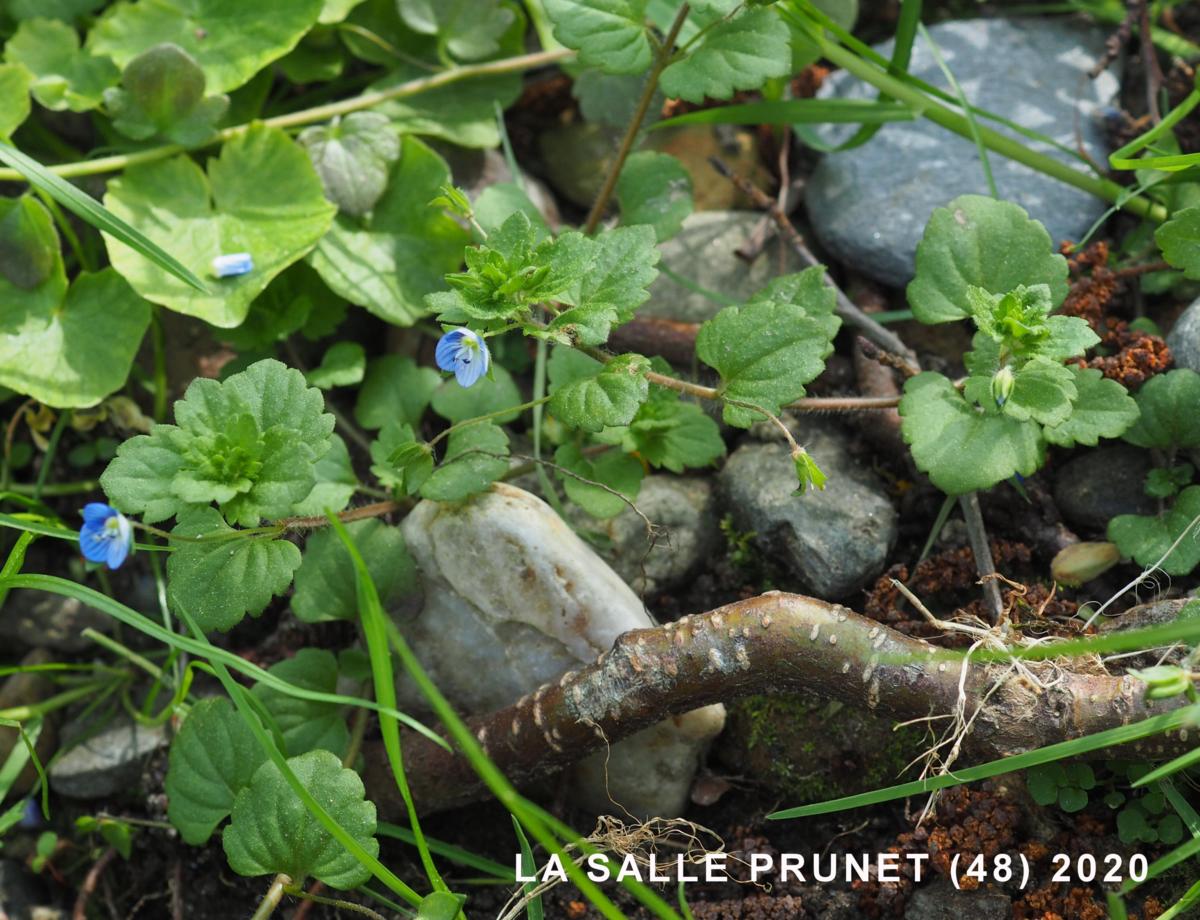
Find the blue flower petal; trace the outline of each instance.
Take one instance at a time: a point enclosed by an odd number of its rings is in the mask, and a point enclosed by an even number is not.
[[[116,570],[121,566],[128,556],[130,551],[130,543],[118,538],[109,541],[105,562],[110,570]]]
[[[461,329],[454,329],[444,334],[437,344],[435,352],[435,359],[439,368],[444,371],[456,371],[455,359],[460,347],[461,341],[465,332]]]
[[[476,353],[466,360],[460,361],[455,371],[457,381],[463,388],[468,388],[475,384],[486,372],[487,366],[486,353]]]
[[[116,510],[107,504],[98,502],[91,502],[84,506],[81,512],[81,515],[84,521],[89,524],[101,524],[109,518],[117,514]]]
[[[81,530],[79,545],[81,552],[87,560],[94,562],[107,562],[111,542],[103,537],[101,532],[85,530]]]

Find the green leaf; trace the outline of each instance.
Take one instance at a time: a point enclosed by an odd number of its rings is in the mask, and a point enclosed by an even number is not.
[[[468,235],[453,219],[429,204],[451,177],[444,161],[420,140],[406,136],[399,161],[392,167],[383,196],[377,200],[369,219],[360,223],[340,216],[309,259],[331,289],[352,302],[361,305],[383,319],[399,325],[410,325],[426,313],[423,302],[424,295],[443,286],[443,275],[458,268]]]
[[[1200,514],[1200,486],[1189,486],[1180,493],[1170,510],[1163,514],[1155,516],[1121,515],[1110,520],[1107,531],[1108,538],[1118,546],[1124,556],[1132,557],[1141,567],[1157,564],[1178,539],[1180,543],[1161,564],[1162,571],[1169,576],[1188,575],[1200,562],[1200,540],[1192,523]],[[1179,539],[1186,529],[1189,535]]]
[[[1087,806],[1088,796],[1084,790],[1069,786],[1058,790],[1058,805],[1064,812],[1071,813],[1080,811]]]
[[[605,443],[621,445],[626,453],[636,453],[653,466],[680,473],[686,468],[704,468],[726,453],[717,423],[696,403],[683,401],[677,391],[651,384],[649,397],[640,408],[629,426],[607,429],[595,437]],[[671,370],[661,359],[654,359],[651,366],[660,371]]]
[[[292,610],[304,622],[317,622],[336,619],[355,620],[358,615],[355,587],[355,574],[351,559],[332,530],[324,528],[315,532],[307,541],[302,564],[296,574]],[[415,568],[400,530],[376,519],[351,523],[346,526],[366,562],[382,603],[386,606],[413,589],[415,584]]]
[[[373,461],[372,472],[387,486],[396,488],[409,495],[415,494],[432,473],[434,465],[432,451],[428,444],[416,440],[411,426],[392,421],[383,426],[376,441],[371,444],[370,454]]]
[[[554,36],[566,46],[578,50],[580,63],[598,68],[608,73],[638,74],[646,70],[651,64],[651,46],[645,25],[646,15],[646,0],[544,0],[544,8],[554,24]]]
[[[123,385],[150,320],[150,308],[117,273],[108,268],[96,274],[82,273],[68,289],[58,238],[49,212],[32,195],[14,199],[0,199],[0,304],[0,336],[5,344],[0,362],[0,384],[54,407],[91,407]]]
[[[359,482],[354,472],[344,440],[337,433],[330,436],[330,448],[314,465],[316,483],[305,499],[294,506],[293,513],[298,516],[310,516],[321,515],[328,511],[339,512],[345,509],[358,488]]]
[[[332,333],[344,318],[347,308],[346,302],[331,292],[313,269],[305,262],[297,262],[274,279],[263,293],[252,302],[249,312],[241,325],[233,329],[221,330],[219,336],[241,352],[269,351],[272,345],[299,331],[310,341],[323,338]]]
[[[439,373],[432,368],[420,367],[410,358],[397,355],[386,355],[369,362],[355,407],[355,420],[366,429],[378,429],[391,422],[414,425],[418,423],[441,379]]]
[[[29,93],[34,77],[27,68],[20,64],[5,63],[0,66],[0,138],[8,138],[23,123],[30,113],[31,107]]]
[[[224,95],[205,96],[205,74],[195,60],[178,46],[167,43],[154,46],[131,60],[122,72],[121,87],[105,90],[104,100],[117,130],[136,141],[156,137],[185,146],[199,144],[213,135],[217,123],[228,109],[229,99]]]
[[[181,263],[160,247],[88,195],[9,144],[0,141],[0,160],[17,171],[35,188],[48,195],[60,205],[78,216],[90,225],[133,248],[195,290],[206,291],[204,283]]]
[[[668,66],[661,75],[660,84],[665,94],[696,103],[703,102],[705,98],[728,99],[738,90],[758,89],[770,78],[785,76],[790,73],[791,59],[788,31],[776,12],[769,8],[756,7],[746,10],[710,28],[684,58]]]
[[[518,210],[524,212],[529,219],[539,241],[552,235],[541,213],[522,187],[514,182],[504,182],[490,185],[482,191],[475,201],[473,207],[475,217],[480,226],[489,234],[500,227],[511,214]]]
[[[214,508],[204,507],[182,513],[172,533],[177,536],[207,538],[203,540],[179,540],[167,561],[168,587],[172,599],[190,612],[204,631],[231,629],[247,615],[258,616],[274,597],[287,589],[301,561],[301,553],[294,544],[283,539],[238,537]]]
[[[623,167],[616,186],[616,193],[621,211],[621,220],[624,225],[646,224],[651,226],[660,242],[678,233],[684,220],[692,213],[693,208],[691,176],[678,159],[668,154],[651,151],[641,151],[630,156]]]
[[[1065,422],[1044,428],[1044,437],[1050,443],[1064,448],[1078,445],[1095,446],[1100,438],[1116,438],[1138,419],[1138,406],[1120,384],[1104,377],[1099,370],[1074,367],[1070,368],[1074,374],[1077,394],[1072,406],[1070,417]]]
[[[5,58],[8,63],[23,65],[33,77],[31,92],[39,103],[49,109],[81,112],[96,108],[102,100],[105,89],[114,84],[120,75],[117,67],[108,57],[98,56],[80,48],[79,38],[74,28],[61,21],[49,19],[29,19],[22,22],[15,33],[5,44]]]
[[[163,42],[173,43],[191,55],[202,66],[211,92],[224,93],[243,85],[268,64],[286,54],[315,23],[322,10],[322,0],[273,0],[268,15],[256,15],[241,4],[225,0],[140,0],[113,4],[92,28],[87,43],[93,52],[110,55],[121,68],[148,48]]]
[[[1144,492],[1151,497],[1165,499],[1173,497],[1183,488],[1192,482],[1194,467],[1188,463],[1183,463],[1167,468],[1156,468],[1149,471],[1144,482]]]
[[[1164,259],[1171,265],[1183,271],[1185,277],[1192,279],[1200,279],[1200,205],[1187,208],[1177,212],[1155,231],[1155,240],[1162,251]]]
[[[252,691],[275,721],[283,737],[286,756],[294,756],[318,749],[329,751],[342,758],[351,740],[341,704],[300,698],[259,682]],[[302,648],[291,658],[281,660],[268,669],[269,673],[296,686],[316,692],[333,694],[337,692],[338,668],[336,655],[326,649]]]
[[[1049,285],[1051,306],[1061,303],[1067,292],[1067,265],[1064,257],[1054,252],[1051,238],[1043,226],[1016,204],[976,195],[962,195],[932,213],[916,253],[916,275],[907,288],[907,297],[917,319],[925,324],[955,321],[968,315],[969,287],[974,286],[993,294],[1004,295],[1020,286]]]
[[[627,354],[614,359],[600,368],[594,375],[578,379],[553,389],[549,406],[554,415],[566,425],[588,431],[597,432],[606,427],[627,425],[631,423],[640,406],[647,398],[649,385],[645,375],[649,362],[641,355]]]
[[[253,301],[279,273],[305,255],[329,228],[335,208],[323,198],[320,182],[306,156],[281,130],[258,124],[225,143],[219,157],[209,161],[207,176],[187,155],[131,168],[109,184],[104,203],[117,215],[165,246],[186,238],[185,265],[196,273],[211,275],[214,256],[245,251],[251,255],[254,267],[250,273],[211,281],[209,290],[198,293],[110,234],[105,235],[112,264],[146,299],[221,327],[240,325]]]
[[[456,895],[448,891],[435,891],[423,898],[418,908],[416,920],[454,920],[460,913],[466,896]]]
[[[508,471],[508,438],[503,430],[491,422],[481,422],[453,431],[449,437],[447,450],[442,462],[421,486],[419,492],[422,497],[437,501],[459,501],[484,490]]]
[[[642,465],[636,458],[617,449],[608,449],[596,456],[585,455],[578,444],[569,442],[558,447],[555,453],[555,464],[563,469],[555,471],[562,482],[568,498],[593,517],[604,519],[612,517],[624,510],[638,496],[644,472]],[[616,494],[592,483],[600,483],[620,494]]]
[[[1011,389],[1001,408],[1003,414],[1019,421],[1032,419],[1041,424],[1052,426],[1065,422],[1072,413],[1072,402],[1076,397],[1075,376],[1071,368],[1042,358],[1033,358],[1015,372]],[[967,399],[987,408],[999,401],[993,397],[991,376],[971,376],[964,390]]]
[[[396,130],[405,135],[433,136],[463,147],[490,149],[501,144],[495,113],[496,104],[506,109],[521,95],[522,81],[520,74],[510,73],[487,77],[477,77],[390,99],[375,108],[389,119]],[[390,71],[388,76],[370,86],[369,91],[385,92],[404,82],[429,76],[429,71],[422,68],[401,66]],[[394,68],[394,62],[389,61],[389,67]]]
[[[299,886],[311,876],[336,889],[353,888],[370,878],[370,867],[363,865],[315,820],[274,763],[266,762],[256,770],[251,785],[239,792],[233,808],[231,821],[221,838],[231,869],[244,876],[286,874]],[[319,750],[287,759],[287,763],[305,788],[323,805],[333,819],[372,856],[377,855],[375,805],[364,799],[363,782],[353,770],[342,767],[337,755]]]
[[[721,375],[720,394],[727,399],[760,407],[772,414],[778,414],[782,406],[805,395],[804,385],[823,371],[825,357],[832,352],[832,341],[841,321],[831,313],[835,293],[823,283],[824,269],[818,266],[802,272],[792,301],[752,300],[743,306],[727,307],[701,326],[696,343],[697,356]],[[730,426],[747,427],[765,416],[747,407],[726,402],[723,417]]]
[[[1140,447],[1168,450],[1200,447],[1200,417],[1196,410],[1200,403],[1200,375],[1191,369],[1181,368],[1151,377],[1135,397],[1140,416],[1124,434],[1124,439]]]
[[[342,341],[331,346],[324,354],[320,365],[306,375],[307,382],[312,386],[326,390],[337,387],[354,385],[362,382],[365,372],[366,360],[364,347],[356,342]]]
[[[655,266],[659,259],[653,228],[646,226],[630,226],[609,230],[586,242],[593,244],[590,253],[584,247],[581,260],[578,296],[567,296],[562,289],[558,292],[562,301],[574,305],[555,316],[548,327],[552,335],[574,343],[597,345],[606,343],[612,327],[631,321],[637,308],[649,298],[648,287],[658,274]]]
[[[397,4],[401,17],[410,28],[421,34],[436,36],[439,49],[443,48],[457,60],[472,61],[486,58],[500,51],[500,39],[516,18],[514,12],[496,0],[398,0]]]
[[[523,400],[520,392],[510,373],[503,367],[493,364],[490,371],[491,376],[482,378],[471,388],[462,387],[452,378],[445,380],[433,393],[431,403],[433,410],[443,418],[453,423],[502,411],[522,404]],[[493,421],[501,425],[510,423],[519,417],[519,411],[510,411],[494,417]]]
[[[187,843],[196,847],[206,843],[217,826],[231,812],[237,794],[249,785],[256,770],[267,758],[250,728],[227,697],[209,697],[194,704],[171,744],[165,787],[168,799],[168,817]]]
[[[1057,802],[1059,786],[1057,779],[1052,771],[1041,767],[1035,767],[1026,771],[1026,787],[1034,801],[1039,805],[1047,806]]]
[[[125,441],[100,480],[112,503],[127,513],[144,513],[147,522],[157,521],[195,505],[216,501],[226,516],[236,523],[257,527],[263,517],[272,519],[287,516],[310,494],[316,481],[313,466],[329,448],[334,418],[323,411],[325,401],[318,390],[308,388],[302,374],[272,359],[259,362],[221,382],[197,377],[175,407],[177,425],[155,425],[148,434]]]
[[[906,382],[899,408],[902,419],[902,433],[919,468],[928,474],[935,485],[947,494],[954,495],[991,487],[1016,473],[1031,476],[1042,463],[1045,447],[1039,426],[1031,421],[1019,421],[1003,414],[997,409],[980,409],[968,403],[948,379],[938,373],[924,372],[911,378]]]
[[[340,212],[358,217],[363,216],[375,206],[387,188],[392,165],[399,160],[401,153],[401,140],[385,117],[375,112],[355,112],[342,119],[336,118],[328,124],[307,128],[298,136],[298,141],[306,150],[323,184],[327,197],[337,205]]]

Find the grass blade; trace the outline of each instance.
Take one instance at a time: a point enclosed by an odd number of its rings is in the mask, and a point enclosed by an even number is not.
[[[0,141],[0,160],[20,172],[32,186],[40,190],[95,228],[121,241],[198,291],[207,292],[205,284],[180,262],[129,224],[112,213],[99,202],[8,143]]]
[[[948,774],[896,785],[864,793],[782,810],[768,815],[767,819],[780,820],[839,812],[951,787],[1125,743],[1179,728],[1189,724],[1200,715],[1200,704],[1194,704],[1183,708],[1138,722],[1048,746]]]
[[[514,816],[512,820],[514,831],[518,839],[522,858],[522,863],[528,873],[536,865],[531,847],[519,821]],[[541,895],[529,899],[526,908],[527,920],[544,920],[544,910]],[[537,883],[530,880],[524,884],[523,889],[528,896],[536,889]]]
[[[918,116],[912,109],[899,103],[857,99],[807,99],[770,100],[699,110],[657,122],[650,130],[690,124],[791,125],[802,123],[844,123],[877,124],[896,121],[912,121]]]

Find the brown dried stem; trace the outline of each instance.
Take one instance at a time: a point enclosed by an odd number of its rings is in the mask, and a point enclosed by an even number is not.
[[[961,707],[960,678],[968,711],[975,712],[989,693],[988,703],[975,716],[964,748],[977,758],[992,759],[1134,722],[1173,708],[1178,702],[1145,700],[1145,685],[1132,677],[1061,670],[1051,664],[1027,663],[1031,673],[1053,676],[1041,690],[1015,675],[1008,664],[972,663],[963,679],[960,662],[938,659],[938,647],[902,634],[840,606],[807,597],[775,592],[662,626],[626,632],[595,663],[567,673],[503,710],[471,719],[469,725],[491,759],[517,784],[527,783],[671,715],[749,694],[804,689],[902,721],[952,712]],[[410,732],[404,738],[406,768],[419,809],[428,812],[477,801],[486,794],[467,761]],[[400,810],[395,785],[379,744],[366,746],[366,782],[384,812]],[[1138,754],[1160,756],[1181,746],[1175,737],[1156,737],[1133,745]]]

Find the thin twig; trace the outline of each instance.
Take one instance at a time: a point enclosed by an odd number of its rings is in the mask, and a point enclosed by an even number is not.
[[[99,882],[102,875],[115,858],[117,854],[113,847],[109,847],[90,868],[78,893],[74,906],[72,916],[73,920],[87,920],[87,905]]]
[[[636,108],[617,153],[584,225],[583,232],[589,236],[597,229],[613,192],[623,166],[637,139],[639,132],[655,93],[660,75],[670,62],[673,54],[675,42],[691,8],[688,3],[682,3],[673,22],[657,52],[653,65],[648,75]]]

